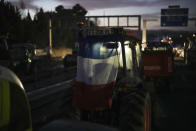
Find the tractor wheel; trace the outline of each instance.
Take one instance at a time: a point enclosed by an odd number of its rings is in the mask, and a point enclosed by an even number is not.
[[[151,131],[151,106],[150,97],[149,93],[148,93],[142,89],[137,89],[135,90],[130,92],[123,95],[120,100],[119,125],[121,131]]]

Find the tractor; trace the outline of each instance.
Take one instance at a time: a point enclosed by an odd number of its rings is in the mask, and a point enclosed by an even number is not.
[[[144,72],[143,68],[140,42],[139,37],[135,37],[132,33],[126,31],[121,28],[95,28],[93,29],[85,29],[80,31],[78,39],[77,73],[77,76],[73,85],[74,92],[73,97],[73,101],[72,103],[75,108],[79,110],[80,114],[80,119],[87,121],[104,124],[111,126],[116,127],[123,131],[151,131],[151,102],[149,93],[144,89],[142,81]]]
[[[151,131],[151,99],[149,93],[143,88],[143,68],[140,43],[140,40],[129,32],[128,33],[121,28],[99,28],[97,29],[88,29],[80,30],[78,38],[77,65],[77,75],[75,81],[72,83],[73,93],[72,105],[77,109],[80,120],[76,122],[71,121],[59,120],[54,121],[41,128],[40,131],[69,130],[69,131],[82,130],[88,130],[97,131],[95,130],[112,131],[118,130],[125,131]],[[22,84],[15,74],[6,68],[0,66],[0,117],[1,115],[0,124],[0,130],[6,131],[10,130],[21,131],[32,131],[32,123],[29,103]]]

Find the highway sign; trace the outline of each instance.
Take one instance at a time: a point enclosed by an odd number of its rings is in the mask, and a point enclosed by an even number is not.
[[[161,9],[161,26],[166,26],[164,27],[168,26],[170,27],[175,26],[187,26],[188,24],[188,8],[169,8],[167,9]]]

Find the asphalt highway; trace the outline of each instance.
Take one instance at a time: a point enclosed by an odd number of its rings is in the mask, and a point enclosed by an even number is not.
[[[196,88],[195,84],[196,80],[196,70],[193,70],[181,62],[183,61],[179,61],[175,63],[176,67],[175,73],[170,86],[169,85],[169,89],[164,92],[157,93],[153,95],[154,99],[153,109],[154,115],[154,117],[152,125],[152,131],[196,131],[196,125],[195,127],[196,117]]]

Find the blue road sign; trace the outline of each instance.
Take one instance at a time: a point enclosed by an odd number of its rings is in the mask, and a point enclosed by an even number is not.
[[[166,9],[161,9],[161,26],[165,27],[170,26],[168,27],[179,26],[187,26],[188,24],[188,8],[170,8]]]

